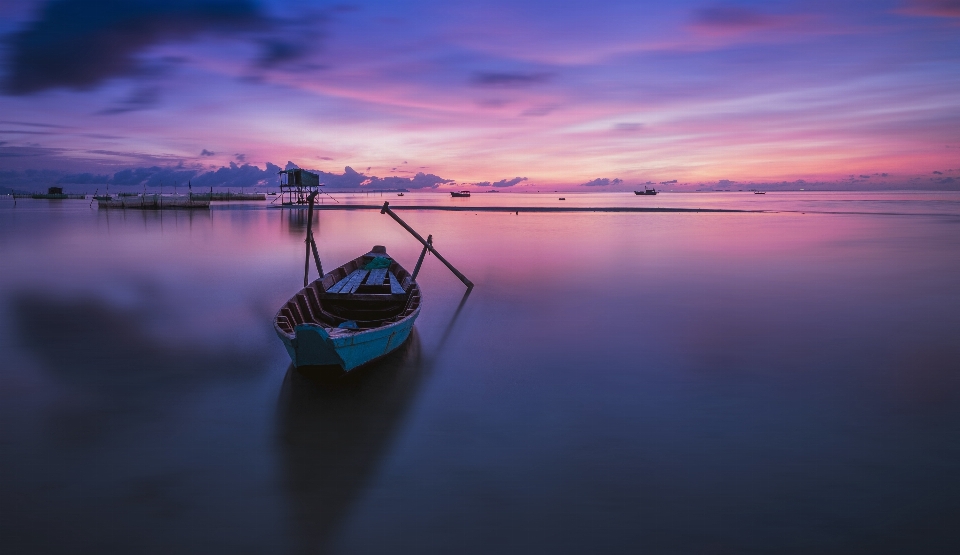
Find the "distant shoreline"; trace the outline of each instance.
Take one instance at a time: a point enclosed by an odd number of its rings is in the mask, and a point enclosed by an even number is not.
[[[725,209],[709,208],[613,207],[559,207],[505,206],[446,206],[424,205],[407,205],[397,204],[389,206],[393,211],[407,210],[451,211],[462,212],[685,212],[753,213],[768,212],[765,210]],[[382,210],[382,204],[374,205],[343,204],[339,205],[321,204],[314,204],[314,210]],[[306,209],[305,205],[287,205],[282,208],[300,207]]]

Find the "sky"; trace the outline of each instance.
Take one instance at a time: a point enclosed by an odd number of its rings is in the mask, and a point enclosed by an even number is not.
[[[294,165],[319,171],[329,187],[403,187],[414,189],[488,188],[523,191],[549,185],[572,190],[622,190],[677,180],[677,186],[818,183],[845,188],[960,188],[960,0],[671,2],[615,1],[399,1],[336,3],[271,0],[66,0],[44,1],[6,0],[0,4],[0,187],[30,189],[52,184],[153,186],[190,180],[205,185],[275,184],[277,169]]]

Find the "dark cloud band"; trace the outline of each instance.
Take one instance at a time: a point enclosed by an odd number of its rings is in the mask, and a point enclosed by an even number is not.
[[[181,40],[206,32],[232,32],[253,28],[263,19],[257,6],[249,0],[103,0],[96,2],[80,0],[61,0],[51,2],[44,7],[36,20],[8,38],[7,71],[4,88],[10,94],[25,95],[53,88],[88,89],[112,77],[134,74],[139,69],[134,56],[152,45],[172,40]]]

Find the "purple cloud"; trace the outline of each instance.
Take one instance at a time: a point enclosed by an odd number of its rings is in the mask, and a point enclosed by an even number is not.
[[[713,6],[697,10],[694,15],[694,23],[700,26],[713,27],[721,29],[738,30],[748,29],[766,26],[769,22],[769,17],[746,8],[730,6]]]
[[[230,32],[253,27],[261,18],[258,8],[249,0],[203,0],[196,2],[181,0],[103,0],[99,2],[88,2],[84,0],[59,0],[48,3],[40,12],[39,18],[8,38],[8,68],[4,88],[10,94],[25,95],[53,88],[89,89],[112,77],[135,74],[141,67],[135,56],[152,45],[172,40],[188,38],[204,32]]]
[[[0,124],[7,124],[21,126],[35,127],[44,128],[65,129],[69,129],[68,126],[53,124],[39,123],[29,122],[10,120],[0,120]]]
[[[136,90],[125,99],[116,104],[114,107],[102,110],[97,114],[106,115],[113,115],[148,109],[155,106],[159,103],[159,89],[155,87],[147,87]]]
[[[519,184],[519,183],[528,179],[527,177],[516,177],[512,179],[505,179],[495,182],[490,182],[488,181],[475,183],[472,185],[479,187],[492,187],[496,188],[498,187],[502,188],[509,187]]]
[[[454,180],[420,172],[409,178],[396,176],[385,177],[369,176],[356,171],[352,167],[346,166],[342,174],[331,173],[318,170],[309,170],[319,175],[321,184],[331,189],[353,189],[362,187],[370,189],[407,188],[415,189],[436,188],[441,184],[452,183]],[[290,169],[298,166],[288,161],[286,169]]]
[[[902,12],[912,15],[942,17],[955,18],[960,17],[960,0],[909,0]]]
[[[488,87],[517,88],[543,83],[549,79],[550,75],[546,73],[521,73],[499,72],[476,72],[471,80],[474,85]]]
[[[65,184],[104,184],[108,183],[110,179],[110,175],[105,175],[89,173],[83,173],[79,174],[74,174],[66,175],[58,179],[56,183]]]
[[[238,165],[232,161],[228,167],[222,167],[214,171],[198,174],[192,178],[192,185],[200,187],[248,187],[272,185],[277,183],[279,167],[268,162],[262,171],[258,166],[248,164]],[[182,184],[187,180],[179,179]]]
[[[618,185],[624,182],[618,178],[613,179],[605,178],[598,178],[591,181],[582,184],[579,186],[594,187],[599,187],[613,185]]]
[[[53,181],[59,178],[61,174],[54,170],[40,170],[30,169],[22,171],[0,169],[0,185],[20,186],[30,184],[37,181]]]
[[[558,108],[554,105],[538,105],[525,110],[520,114],[523,116],[539,117],[548,115],[552,112]]]
[[[298,60],[304,57],[308,52],[307,47],[303,40],[297,41],[284,40],[276,38],[271,38],[261,41],[262,49],[261,55],[257,62],[258,65],[263,68],[269,68],[274,67]]]
[[[178,182],[185,183],[197,174],[196,170],[173,168],[155,167],[138,168],[123,170],[115,173],[109,181],[110,184],[125,186],[130,185],[141,186],[158,186],[164,183],[171,185]]]

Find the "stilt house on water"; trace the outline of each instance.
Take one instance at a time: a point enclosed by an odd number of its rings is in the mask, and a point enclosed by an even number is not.
[[[308,196],[312,193],[318,192],[321,185],[319,179],[319,175],[299,168],[278,171],[280,177],[281,205],[299,205],[308,204]]]

